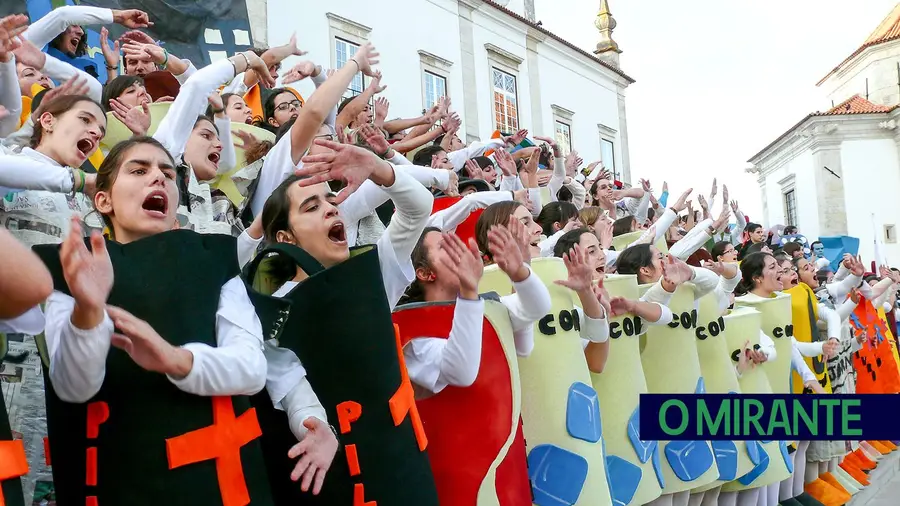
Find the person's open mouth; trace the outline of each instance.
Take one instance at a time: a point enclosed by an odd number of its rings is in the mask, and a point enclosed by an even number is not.
[[[341,221],[336,222],[329,228],[328,235],[329,240],[336,244],[345,245],[347,244],[346,237],[346,232],[344,224]]]
[[[168,197],[166,193],[160,190],[157,190],[150,193],[144,200],[141,207],[150,215],[157,218],[163,218],[166,216],[168,208]]]
[[[220,159],[221,157],[220,153],[216,152],[215,152],[208,154],[208,160],[211,162],[218,168]]]
[[[76,147],[85,159],[89,157],[96,147],[95,142],[88,138],[83,138],[77,142]]]

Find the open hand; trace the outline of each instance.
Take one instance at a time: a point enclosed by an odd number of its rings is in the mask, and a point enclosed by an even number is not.
[[[529,256],[523,253],[521,243],[517,241],[510,230],[501,225],[495,225],[488,231],[488,248],[496,264],[502,270],[508,275],[513,282],[521,282],[528,277],[529,272],[525,264],[525,260]]]
[[[114,275],[112,264],[106,248],[105,240],[98,231],[94,231],[91,236],[91,251],[86,248],[83,238],[83,233],[79,219],[74,215],[70,221],[70,232],[63,242],[60,251],[60,259],[65,279],[71,295],[75,299],[76,305],[92,311],[102,311],[113,285]]]
[[[38,69],[44,68],[46,61],[46,54],[29,41],[26,39],[19,37],[19,43],[17,48],[12,51],[16,58],[16,62],[28,66]]]
[[[523,129],[518,131],[514,134],[510,136],[504,138],[505,142],[510,145],[515,146],[519,145],[528,135],[528,129]]]
[[[693,272],[690,266],[673,255],[669,255],[662,263],[664,279],[673,285],[678,286],[693,279]]]
[[[311,176],[298,182],[303,187],[334,180],[345,181],[346,187],[337,195],[336,204],[340,204],[351,194],[357,190],[364,181],[368,179],[379,169],[391,181],[372,181],[385,186],[393,185],[393,170],[391,166],[367,150],[356,146],[334,142],[323,139],[316,139],[315,144],[332,151],[313,155],[307,155],[302,158],[303,167],[294,172],[299,176]]]
[[[505,177],[513,177],[517,175],[517,171],[516,164],[511,155],[505,149],[495,150],[495,158],[497,165],[501,170]]]
[[[391,149],[381,130],[374,127],[374,126],[366,124],[358,130],[359,135],[373,150],[377,154],[381,156],[388,154]]]
[[[470,238],[467,246],[457,235],[450,233],[443,233],[440,247],[445,251],[446,255],[441,257],[442,264],[451,271],[457,273],[460,284],[460,297],[469,300],[478,300],[478,285],[483,274],[484,265],[476,241]]]
[[[143,28],[153,26],[153,23],[150,21],[147,13],[143,11],[135,9],[130,9],[126,10],[112,10],[115,24],[116,23],[132,29]]]
[[[120,61],[120,45],[119,41],[115,41],[113,46],[111,49],[108,42],[109,33],[107,27],[102,27],[100,35],[100,40],[101,50],[108,68],[117,68]]]
[[[591,290],[593,278],[594,269],[588,260],[588,256],[586,250],[582,249],[579,244],[575,244],[570,251],[563,254],[563,258],[569,277],[565,280],[556,280],[555,283],[561,286],[567,287],[576,292]]]
[[[37,124],[42,114],[46,111],[47,107],[55,98],[66,95],[85,95],[89,89],[87,80],[77,75],[71,78],[58,87],[46,91],[40,104],[32,114],[32,121]]]
[[[304,61],[297,64],[293,67],[283,76],[282,81],[283,84],[289,84],[300,81],[307,78],[315,76],[318,68],[312,61]]]
[[[673,205],[672,208],[677,214],[681,212],[688,207],[688,198],[694,189],[690,188],[684,192]]]
[[[24,15],[18,14],[0,18],[0,61],[8,61],[8,54],[19,48],[21,44],[21,40],[19,36],[27,30],[29,22],[28,17]]]
[[[291,474],[291,481],[301,481],[301,491],[308,492],[311,486],[313,495],[317,495],[321,491],[327,471],[332,463],[339,445],[336,436],[327,424],[315,417],[308,417],[302,424],[308,430],[303,440],[292,447],[288,453],[289,458],[294,459],[301,457]]]
[[[136,136],[145,136],[151,127],[151,116],[148,102],[142,103],[141,105],[129,108],[116,99],[110,100],[110,108],[115,118],[121,122]]]
[[[190,351],[171,345],[155,331],[149,323],[120,308],[112,306],[107,306],[107,312],[118,330],[112,337],[112,345],[126,352],[136,364],[146,370],[169,375],[177,379],[182,379],[190,373],[193,365],[193,355]]]
[[[831,338],[823,343],[823,356],[827,359],[833,358],[837,354],[839,346],[839,341],[835,338]]]

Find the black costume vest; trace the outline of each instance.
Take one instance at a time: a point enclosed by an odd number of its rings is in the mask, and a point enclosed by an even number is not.
[[[113,347],[108,353],[104,383],[98,393],[85,404],[64,403],[56,394],[45,367],[45,379],[49,435],[57,502],[61,506],[93,504],[141,506],[246,505],[270,506],[272,502],[258,438],[260,430],[248,397],[203,397],[186,393],[171,383],[165,375],[141,369],[125,352]],[[148,322],[160,336],[177,347],[191,342],[216,346],[216,318],[222,286],[239,273],[235,238],[222,235],[201,235],[184,229],[158,234],[126,245],[106,241],[116,278],[107,303],[117,306]],[[61,267],[58,245],[34,247],[53,277],[55,289],[69,294]]]
[[[338,429],[343,451],[338,453],[327,474],[319,496],[301,492],[299,483],[290,481],[290,473],[296,463],[287,458],[288,450],[297,442],[289,428],[285,412],[274,410],[270,397],[261,394],[253,398],[263,426],[263,443],[269,474],[277,504],[347,506],[374,500],[380,506],[437,506],[438,498],[425,447],[427,443],[395,332],[385,291],[376,247],[355,249],[347,261],[326,269],[303,250],[291,245],[278,244],[260,253],[244,274],[254,287],[247,287],[262,322],[266,339],[277,338],[280,346],[292,350],[306,368],[308,381],[325,409],[330,423]],[[282,299],[260,294],[273,292],[275,287],[267,284],[266,267],[256,272],[268,253],[279,253],[278,262],[290,261],[288,271],[296,271],[297,265],[309,276]]]

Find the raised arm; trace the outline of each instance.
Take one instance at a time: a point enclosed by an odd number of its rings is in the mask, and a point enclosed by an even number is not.
[[[362,65],[358,65],[357,71],[363,71],[364,75],[372,77],[372,80],[367,88],[363,92],[348,103],[338,115],[336,121],[336,126],[342,129],[348,127],[352,122],[366,107],[375,95],[383,91],[387,87],[380,84],[382,76],[380,72],[373,72],[369,68],[369,73],[365,72]],[[355,75],[355,71],[349,78],[347,85]],[[355,60],[356,55],[351,61],[361,62]],[[349,66],[349,61],[345,68]]]
[[[0,262],[0,319],[11,319],[21,315],[33,307],[46,300],[52,291],[53,287],[52,279],[40,259],[26,247],[15,239],[7,230],[0,228],[0,251],[4,252],[5,261]]]

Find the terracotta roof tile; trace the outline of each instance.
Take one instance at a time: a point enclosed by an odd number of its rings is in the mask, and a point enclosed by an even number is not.
[[[891,112],[900,107],[900,105],[892,106],[883,106],[875,104],[863,98],[857,94],[827,111],[821,112],[814,112],[809,114],[785,132],[748,160],[750,162],[763,154],[770,148],[789,135],[811,118],[815,117],[845,115],[881,114]]]
[[[869,36],[863,44],[858,49],[832,70],[815,85],[819,86],[844,65],[870,47],[884,43],[900,39],[900,3],[898,3],[891,12]]]
[[[827,111],[813,113],[813,116],[847,115],[858,114],[872,114],[892,112],[898,106],[885,106],[875,104],[863,98],[858,93],[840,104]]]
[[[636,81],[619,69],[611,65],[589,52],[555,34],[511,10],[496,3],[491,0],[483,0],[485,4],[489,5],[494,8],[522,22],[565,45],[579,53],[593,60],[597,63],[621,76],[632,84]]]

